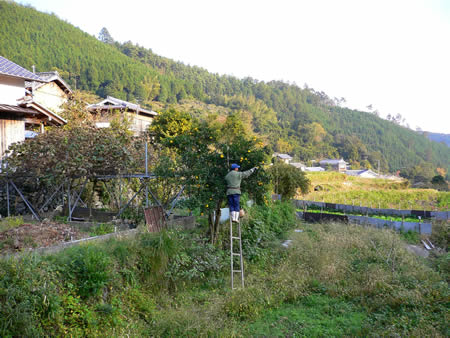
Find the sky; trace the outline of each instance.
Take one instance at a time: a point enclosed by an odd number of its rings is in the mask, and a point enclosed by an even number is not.
[[[105,26],[116,41],[129,41],[153,50],[157,54],[186,64],[199,66],[213,73],[233,75],[239,78],[249,77],[264,81],[279,80],[324,91],[330,97],[345,98],[347,107],[366,111],[369,104],[383,116],[401,114],[412,129],[419,127],[423,130],[450,134],[450,0],[200,0],[129,0],[125,1],[83,0],[25,0],[18,3],[28,4],[40,11],[54,14],[95,37]]]

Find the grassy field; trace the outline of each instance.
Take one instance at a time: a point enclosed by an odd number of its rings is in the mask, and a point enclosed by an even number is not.
[[[82,245],[51,256],[26,256],[0,260],[0,336],[218,336],[366,336],[370,335],[403,336],[447,336],[448,263],[445,254],[427,262],[408,252],[401,236],[392,231],[338,224],[307,224],[296,221],[291,203],[275,203],[267,207],[252,207],[242,225],[246,272],[246,289],[230,291],[229,269],[228,234],[224,227],[219,247],[212,246],[204,236],[206,227],[191,231],[172,231],[155,234],[142,233],[133,240],[114,239],[102,244]],[[287,238],[294,240],[288,249],[281,246],[281,241]],[[298,227],[304,232],[293,232]]]
[[[303,199],[323,202],[365,206],[376,208],[410,209],[425,210],[448,210],[450,205],[450,192],[442,192],[432,189],[409,189],[406,181],[394,181],[382,179],[368,179],[349,176],[341,173],[333,172],[319,172],[317,173],[308,173],[308,177],[311,181],[312,190],[309,194],[302,196],[297,196],[298,199]],[[320,186],[319,191],[314,191],[314,188]]]

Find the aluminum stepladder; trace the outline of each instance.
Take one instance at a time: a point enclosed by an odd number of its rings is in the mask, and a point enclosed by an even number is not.
[[[244,270],[243,261],[242,248],[241,231],[240,222],[234,223],[232,222],[231,213],[230,211],[229,223],[230,221],[230,250],[231,272],[231,286],[232,290],[237,289],[234,285],[234,276],[236,273],[240,273],[241,283],[241,287],[244,288]],[[234,270],[234,257],[239,256],[239,260],[240,270]],[[239,241],[239,253],[234,252],[234,244],[233,246],[234,241]],[[238,236],[233,235],[233,227],[237,227]]]

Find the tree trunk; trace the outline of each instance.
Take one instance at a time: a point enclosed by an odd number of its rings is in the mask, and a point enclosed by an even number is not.
[[[214,239],[215,241],[215,231],[213,218],[213,214],[211,211],[208,215],[208,221],[210,230],[210,234],[211,244],[215,245]]]
[[[208,217],[208,221],[210,230],[210,234],[211,242],[213,245],[217,243],[219,232],[220,221],[222,200],[221,198],[216,204],[215,217],[213,212],[209,213]]]

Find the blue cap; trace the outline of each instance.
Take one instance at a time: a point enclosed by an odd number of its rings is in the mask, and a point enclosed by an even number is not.
[[[234,163],[231,165],[231,169],[233,170],[237,168],[241,168],[240,167],[238,164]]]

